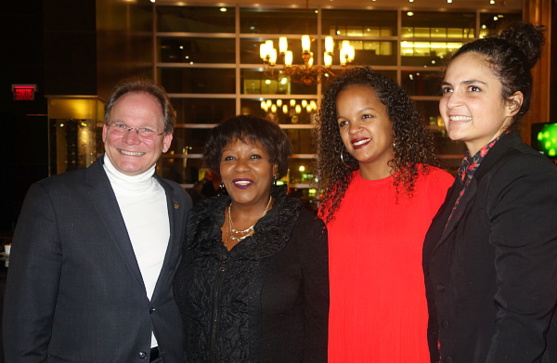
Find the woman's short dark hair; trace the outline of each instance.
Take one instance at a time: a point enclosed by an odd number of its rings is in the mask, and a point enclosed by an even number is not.
[[[212,130],[204,151],[204,161],[207,167],[220,174],[220,166],[223,148],[232,142],[239,140],[245,143],[260,143],[269,155],[271,163],[278,165],[278,172],[277,179],[285,176],[288,170],[288,158],[292,152],[292,148],[289,139],[283,130],[276,124],[268,120],[259,117],[248,115],[239,115],[223,121]]]
[[[530,107],[532,88],[532,80],[531,69],[537,62],[541,55],[542,48],[544,43],[543,26],[535,26],[531,24],[516,22],[507,27],[500,35],[481,39],[463,45],[452,57],[448,64],[460,55],[470,52],[479,53],[489,63],[494,74],[501,83],[503,100],[507,101],[515,92],[520,91],[523,95],[523,103],[518,113],[514,115],[512,122],[508,130],[515,131],[519,130],[521,118],[526,114]]]
[[[110,123],[110,115],[119,98],[124,95],[130,92],[141,92],[149,94],[156,98],[160,104],[162,112],[162,117],[164,128],[163,132],[166,134],[172,134],[176,123],[176,115],[168,96],[164,88],[152,80],[144,77],[131,77],[123,80],[116,84],[106,102],[105,107],[105,123]]]
[[[397,191],[402,190],[409,196],[413,194],[415,182],[421,172],[425,173],[429,172],[428,165],[437,165],[432,136],[427,130],[414,104],[400,85],[394,80],[368,67],[356,67],[347,71],[333,82],[324,95],[319,113],[318,142],[318,171],[319,181],[324,192],[320,211],[320,215],[328,221],[332,220],[334,213],[338,209],[351,180],[353,171],[359,168],[358,161],[347,152],[341,138],[337,118],[336,100],[340,92],[352,86],[364,86],[374,90],[377,98],[385,107],[391,123],[394,136],[394,158],[388,163],[392,168],[394,176],[393,181]],[[422,168],[417,164],[423,164]]]

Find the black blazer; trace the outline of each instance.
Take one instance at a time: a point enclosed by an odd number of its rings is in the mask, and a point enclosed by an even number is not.
[[[3,331],[6,362],[143,362],[148,361],[152,330],[156,337],[165,362],[179,362],[183,360],[181,320],[173,296],[171,282],[180,258],[186,218],[191,205],[191,199],[178,184],[157,178],[166,192],[171,234],[162,269],[151,300],[149,301],[120,210],[104,169],[102,157],[88,168],[48,178],[33,185],[28,192],[15,232],[7,280],[3,321]]]
[[[426,236],[423,264],[430,317],[428,335],[432,361],[455,362],[469,363],[500,362],[557,362],[557,320],[555,313],[557,302],[557,169],[548,159],[521,142],[517,135],[505,134],[486,155],[466,190],[450,223],[444,228],[461,186],[457,180],[448,192],[447,198],[434,220]]]

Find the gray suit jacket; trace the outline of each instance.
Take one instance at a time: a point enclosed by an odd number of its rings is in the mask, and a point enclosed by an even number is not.
[[[156,177],[166,192],[171,234],[162,269],[151,300],[147,296],[143,281],[121,213],[103,166],[102,157],[88,168],[55,176],[38,182],[31,187],[24,203],[14,236],[6,287],[3,330],[6,362],[146,362],[149,358],[151,332],[155,333],[164,362],[182,362],[182,332],[181,321],[172,293],[172,280],[179,261],[188,211],[191,207],[191,199],[178,184]]]

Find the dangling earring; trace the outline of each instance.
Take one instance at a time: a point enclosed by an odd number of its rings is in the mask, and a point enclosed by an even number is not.
[[[275,175],[273,175],[273,178],[272,185],[275,186],[277,185],[277,176]]]
[[[347,164],[344,159],[343,155],[345,150],[343,149],[340,153],[340,157],[341,161],[346,167],[350,169],[354,169],[354,168]]]

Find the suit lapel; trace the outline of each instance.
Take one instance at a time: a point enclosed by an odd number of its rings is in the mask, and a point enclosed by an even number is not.
[[[502,158],[506,156],[509,150],[516,145],[521,143],[521,140],[519,136],[511,133],[502,135],[498,142],[493,146],[479,166],[463,195],[451,220],[447,225],[444,230],[441,237],[438,242],[436,248],[445,242],[450,234],[457,228],[464,214],[476,197],[478,190],[478,185],[484,176],[491,171]]]
[[[163,285],[169,283],[170,279],[173,275],[174,271],[177,267],[181,254],[182,242],[182,238],[184,227],[182,222],[183,220],[182,216],[184,212],[183,208],[187,208],[175,196],[171,187],[161,178],[155,175],[156,178],[164,189],[166,196],[168,216],[169,216],[170,233],[170,237],[164,259],[163,265],[153,293],[153,300],[158,294]]]
[[[444,229],[441,237],[437,245],[438,246],[442,244],[447,238],[453,230],[457,227],[470,204],[475,199],[477,192],[477,178],[472,178],[464,193],[460,199],[459,203],[455,210],[451,219],[447,224]]]
[[[114,193],[108,178],[103,168],[102,155],[96,162],[87,169],[87,179],[90,186],[89,195],[92,203],[104,225],[104,227],[113,240],[115,246],[122,258],[128,269],[138,283],[144,291],[145,287],[127,230],[119,207]]]

